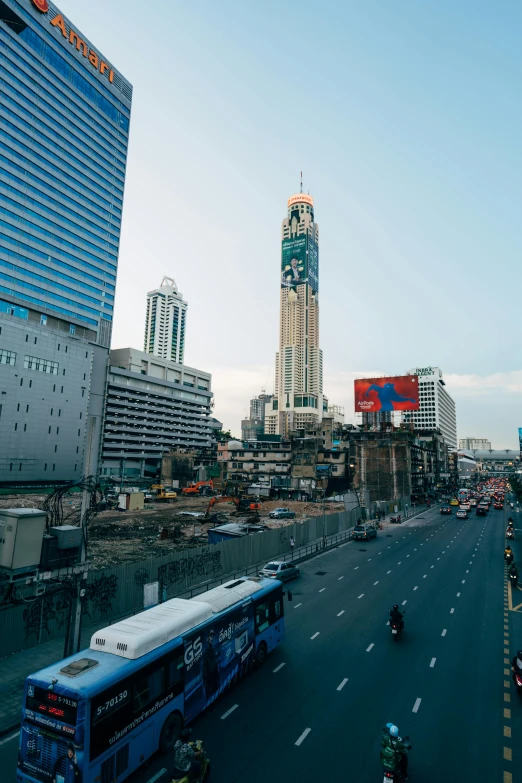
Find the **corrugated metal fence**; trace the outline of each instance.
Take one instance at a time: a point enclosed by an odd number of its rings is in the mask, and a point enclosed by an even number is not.
[[[360,515],[360,509],[356,508],[348,511],[320,516],[230,541],[177,552],[167,555],[100,571],[91,571],[88,576],[83,614],[83,627],[105,625],[143,609],[144,586],[158,581],[160,601],[179,595],[196,593],[241,573],[252,573],[256,567],[276,557],[291,556],[290,538],[295,540],[294,555],[298,557],[300,548],[347,531],[355,525]],[[62,589],[46,594],[39,598],[9,607],[0,612],[0,657],[5,656],[48,641],[65,637],[71,608],[71,593]]]

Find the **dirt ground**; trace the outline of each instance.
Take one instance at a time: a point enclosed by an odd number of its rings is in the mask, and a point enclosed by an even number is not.
[[[215,505],[208,520],[203,520],[210,498],[194,497],[179,497],[170,502],[159,502],[146,504],[143,510],[122,512],[115,510],[100,511],[91,522],[88,531],[88,557],[94,569],[100,569],[126,562],[133,562],[152,557],[162,556],[181,549],[189,548],[206,543],[208,527],[229,522],[254,521],[276,528],[292,523],[292,520],[269,520],[268,515],[274,508],[284,507],[295,511],[297,520],[323,514],[323,503],[308,503],[297,501],[262,501],[259,519],[237,512],[234,503],[220,503]],[[41,508],[47,495],[0,495],[0,508]],[[64,501],[64,514],[77,512],[81,504],[81,494],[73,494]],[[337,513],[343,504],[329,502],[325,506],[325,513]]]

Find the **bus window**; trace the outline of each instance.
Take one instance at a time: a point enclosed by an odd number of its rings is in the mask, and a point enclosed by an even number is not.
[[[269,619],[269,603],[268,601],[257,605],[255,619],[256,635],[261,633],[268,628],[270,624]]]
[[[276,599],[278,600],[275,600],[273,605],[274,609],[274,621],[276,621],[280,619],[282,615],[282,604],[280,599]]]
[[[153,701],[161,696],[164,690],[164,668],[161,667],[154,670],[144,677],[140,678],[136,683],[134,687],[134,704],[133,702],[134,711],[138,711],[146,707]]]
[[[168,680],[167,684],[169,688],[182,680],[184,675],[183,669],[184,663],[184,656],[182,651],[168,662],[168,673],[167,671]]]

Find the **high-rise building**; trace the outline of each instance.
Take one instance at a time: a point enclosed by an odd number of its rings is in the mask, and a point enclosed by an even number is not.
[[[254,440],[260,439],[264,433],[265,421],[265,412],[268,404],[271,403],[272,395],[265,394],[264,389],[260,395],[251,399],[250,403],[249,418],[245,419],[241,421],[241,436],[243,441]]]
[[[459,450],[491,450],[491,443],[488,439],[474,438],[463,438],[459,440]]]
[[[315,221],[313,197],[301,192],[288,199],[288,213],[282,224],[280,296],[280,326],[279,349],[276,355],[275,389],[272,401],[266,406],[265,433],[286,436],[290,431],[302,429],[321,420],[328,407],[328,402],[323,395],[323,358],[319,343],[319,296],[318,292],[319,274],[318,254],[319,250],[319,227]]]
[[[175,282],[172,278],[164,277],[160,287],[147,294],[147,303],[144,351],[167,360],[182,364],[184,360],[185,334],[187,302],[183,300],[183,296],[178,290]]]
[[[106,368],[111,336],[132,93],[132,87],[105,57],[49,0],[1,0],[0,5],[0,292],[0,345],[3,380],[0,423],[0,440],[9,447],[0,451],[0,482],[68,481],[83,474],[85,447],[89,448],[90,465],[95,464],[101,429]],[[62,421],[53,423],[58,410]]]
[[[438,429],[442,434],[446,443],[451,451],[457,450],[457,433],[456,410],[455,402],[446,389],[442,371],[437,367],[427,367],[410,369],[409,374],[418,375],[419,381],[419,396],[420,408],[416,411],[403,413],[404,421],[408,423],[413,422],[414,430],[429,430]]]

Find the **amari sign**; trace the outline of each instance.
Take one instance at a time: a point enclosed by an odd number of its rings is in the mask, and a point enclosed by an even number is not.
[[[59,29],[63,37],[83,55],[95,69],[99,71],[102,75],[106,74],[111,84],[114,80],[114,72],[110,67],[96,52],[89,48],[87,44],[72,27],[68,27],[65,22],[63,15],[58,13],[52,18],[49,17],[50,25]],[[49,6],[47,0],[32,0],[33,4],[37,10],[44,14],[49,13]]]

